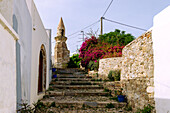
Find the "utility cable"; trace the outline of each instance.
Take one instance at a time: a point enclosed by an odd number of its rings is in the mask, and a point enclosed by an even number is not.
[[[67,36],[69,37],[82,31],[83,30],[88,28],[98,23],[99,22],[101,21],[99,20],[93,23],[88,26],[87,26],[80,30],[76,32],[69,35]],[[70,37],[69,39],[71,39]]]
[[[104,20],[118,24],[129,27],[140,30],[144,31],[148,31],[145,29],[141,28],[130,25],[125,24],[120,22],[115,21],[104,18],[103,17]]]
[[[113,1],[114,0],[111,0],[110,4],[109,5],[105,11],[102,17],[104,17],[111,5]]]

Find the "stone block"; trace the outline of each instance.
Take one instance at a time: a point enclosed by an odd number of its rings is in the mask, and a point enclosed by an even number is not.
[[[147,88],[147,93],[153,93],[154,91],[154,87],[150,86],[148,87]]]

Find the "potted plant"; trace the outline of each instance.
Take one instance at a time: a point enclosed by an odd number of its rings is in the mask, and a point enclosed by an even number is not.
[[[52,76],[54,77],[52,78],[57,78],[57,74],[56,74]]]
[[[55,72],[56,70],[56,68],[52,68],[52,72]]]
[[[125,95],[122,94],[122,90],[119,90],[117,93],[118,102],[125,102]]]

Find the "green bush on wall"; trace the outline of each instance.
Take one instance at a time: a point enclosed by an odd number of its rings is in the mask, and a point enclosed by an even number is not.
[[[99,60],[95,61],[90,61],[88,65],[88,70],[89,68],[92,72],[92,70],[97,71],[99,67]]]
[[[120,81],[120,77],[121,71],[119,70],[114,70],[116,71],[110,70],[108,75],[108,79],[111,81]]]

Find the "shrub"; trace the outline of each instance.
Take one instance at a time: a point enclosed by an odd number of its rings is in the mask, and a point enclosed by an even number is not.
[[[116,71],[111,70],[110,72],[109,70],[108,79],[111,81],[120,81],[120,73],[121,75],[120,70],[116,70]]]
[[[106,108],[115,108],[114,104],[110,103],[106,105]]]
[[[70,60],[68,64],[68,68],[79,68],[80,66],[81,58],[79,58],[79,54],[74,54],[74,55],[70,57]]]
[[[88,65],[88,69],[92,70],[97,71],[99,67],[99,60],[95,61],[90,61]]]
[[[109,71],[108,78],[110,81],[114,81],[113,71]]]
[[[79,49],[80,53],[79,57],[82,58],[81,63],[83,67],[87,68],[90,61],[93,61],[104,58],[119,57],[123,56],[122,55],[122,50],[124,47],[126,45],[132,41],[133,39],[134,41],[134,36],[133,36],[130,34],[125,34],[125,31],[121,31],[117,29],[113,32],[107,33],[103,35],[100,35],[97,39],[95,36],[91,36],[91,38],[86,39],[81,46],[80,51]]]
[[[116,70],[115,72],[114,70],[114,77],[115,81],[120,81],[120,77],[121,71],[120,70]]]
[[[148,105],[143,108],[145,109],[139,109],[138,108],[137,113],[151,113],[154,108],[154,107],[149,104]]]
[[[122,50],[124,46],[118,46],[120,45],[114,46],[113,46],[110,44],[99,41],[97,38],[92,36],[91,38],[85,40],[85,42],[83,42],[83,43],[79,51],[80,51],[80,53],[79,57],[82,58],[81,62],[82,66],[87,68],[90,61],[97,61],[99,59],[113,57],[121,57],[122,55]]]

